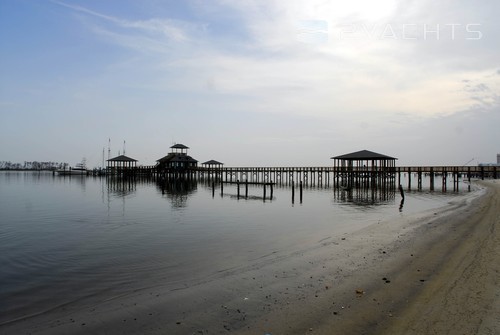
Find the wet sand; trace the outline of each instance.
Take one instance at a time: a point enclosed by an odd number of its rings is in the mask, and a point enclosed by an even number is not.
[[[488,181],[480,184],[487,189],[477,198],[471,196],[456,201],[444,208],[388,221],[379,222],[358,231],[337,236],[327,236],[306,248],[287,253],[278,251],[261,257],[251,263],[218,272],[197,282],[172,284],[138,289],[131,293],[102,300],[98,297],[91,297],[87,300],[55,308],[33,316],[0,325],[0,333],[6,334],[243,334],[500,334],[500,182]]]

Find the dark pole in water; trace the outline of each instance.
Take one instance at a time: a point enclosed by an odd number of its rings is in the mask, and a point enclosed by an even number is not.
[[[302,203],[302,198],[303,200],[302,194],[303,196],[303,184],[301,180],[299,184],[300,196],[300,203]]]
[[[241,198],[240,197],[240,187],[239,178],[237,181],[237,199]]]
[[[403,188],[401,184],[399,184],[399,190],[402,198],[400,203],[399,210],[401,212],[402,212],[404,204],[405,199],[404,192]]]
[[[469,166],[468,169],[467,175],[468,181],[468,190],[470,193],[471,189],[471,184],[470,186],[471,180],[471,169]]]
[[[273,198],[273,184],[271,180],[270,187],[270,200],[274,199]]]
[[[221,181],[221,197],[223,197],[223,181]]]
[[[292,185],[291,183],[292,187],[292,205],[294,202],[294,197],[295,193],[294,188],[294,182],[292,179]]]
[[[264,182],[263,187],[263,200],[265,203],[266,197],[266,185]]]
[[[245,198],[249,197],[248,196],[248,179],[246,179],[245,184]]]
[[[214,199],[215,193],[215,183],[213,180],[212,185],[212,196]]]

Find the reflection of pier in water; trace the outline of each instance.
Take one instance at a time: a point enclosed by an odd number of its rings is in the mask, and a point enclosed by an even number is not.
[[[354,188],[348,189],[340,187],[333,190],[334,198],[335,201],[340,203],[347,202],[362,206],[384,204],[395,200],[396,196],[396,187],[378,188],[379,189],[371,188]]]
[[[190,195],[196,193],[197,189],[197,181],[193,179],[186,179],[178,178],[174,179],[164,178],[158,178],[156,181],[157,190],[158,188],[161,192],[162,196],[166,196],[166,198],[170,200],[174,208],[182,208],[187,206],[187,201]]]
[[[118,197],[123,197],[127,196],[136,192],[137,188],[137,178],[131,177],[122,177],[113,176],[106,178],[107,183],[107,187],[108,193],[114,195]]]

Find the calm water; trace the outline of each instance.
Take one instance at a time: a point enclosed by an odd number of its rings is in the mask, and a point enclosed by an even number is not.
[[[67,304],[76,304],[122,294],[157,285],[168,286],[173,289],[197,282],[227,269],[255,262],[271,254],[287,254],[306,248],[324,238],[342,234],[390,217],[399,216],[445,205],[458,194],[424,191],[407,193],[404,207],[400,209],[400,194],[378,195],[359,193],[350,196],[342,192],[334,192],[331,187],[310,187],[304,189],[303,203],[299,203],[299,193],[296,189],[294,205],[291,200],[291,190],[288,186],[275,187],[272,201],[262,199],[262,187],[249,187],[249,199],[236,199],[236,185],[225,185],[223,196],[217,187],[214,196],[208,183],[180,183],[163,188],[154,181],[114,181],[103,178],[54,176],[50,173],[12,172],[0,172],[0,323],[49,310]]]

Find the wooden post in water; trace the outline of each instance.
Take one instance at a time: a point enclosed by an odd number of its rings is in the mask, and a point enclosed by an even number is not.
[[[469,193],[471,191],[471,187],[470,182],[471,184],[471,169],[472,168],[468,167],[467,175],[468,181],[468,189]]]
[[[301,180],[299,185],[300,195],[300,203],[302,203],[303,197],[303,184]]]
[[[265,203],[266,197],[266,185],[264,182],[263,187],[263,200]]]
[[[221,179],[221,197],[223,197],[223,182]]]
[[[212,196],[214,199],[215,193],[215,183],[213,180],[212,185]]]
[[[432,166],[430,169],[430,190],[433,191],[434,191],[434,171]]]
[[[458,167],[454,168],[454,183],[456,186],[456,188],[454,184],[454,192],[455,191],[459,192],[459,187],[460,175]]]
[[[453,178],[453,190],[454,192],[457,191],[457,175],[455,171],[452,172]]]
[[[237,179],[237,199],[241,198],[240,197],[240,186],[239,179]]]
[[[442,192],[446,192],[447,177],[448,173],[445,169],[442,173]]]
[[[273,183],[271,179],[270,188],[270,199],[272,202],[273,196]]]
[[[411,169],[412,168],[408,167],[408,190],[411,190]]]
[[[245,198],[248,198],[248,179],[246,179],[245,184]]]
[[[294,202],[295,191],[294,188],[294,184],[293,179],[291,183],[292,191],[292,205]]]
[[[420,166],[418,169],[418,190],[421,190],[422,188],[422,172]]]

